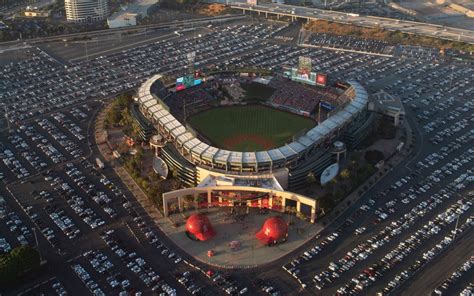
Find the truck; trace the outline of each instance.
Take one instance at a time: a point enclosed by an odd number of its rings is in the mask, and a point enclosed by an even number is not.
[[[96,162],[97,166],[99,169],[103,169],[105,166],[103,162],[98,158],[96,158]]]

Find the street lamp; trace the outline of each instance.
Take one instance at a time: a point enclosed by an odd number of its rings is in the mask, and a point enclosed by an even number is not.
[[[35,240],[36,248],[39,254],[40,260],[40,264],[43,261],[41,256],[41,252],[39,247],[38,240],[36,232],[36,228],[34,226],[32,229],[34,236]]]

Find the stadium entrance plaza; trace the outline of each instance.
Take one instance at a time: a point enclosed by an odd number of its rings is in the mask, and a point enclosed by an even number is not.
[[[274,261],[294,250],[316,235],[321,230],[322,226],[304,221],[296,217],[269,210],[260,210],[256,208],[250,208],[247,215],[245,206],[240,208],[234,207],[234,213],[231,213],[231,208],[219,208],[201,209],[197,211],[189,210],[185,214],[175,214],[157,221],[160,227],[176,245],[195,258],[205,263],[224,268],[238,268],[253,267]],[[266,219],[274,216],[280,216],[287,222],[294,222],[289,225],[287,241],[275,246],[267,247],[254,236],[262,227]],[[185,232],[186,217],[195,213],[207,215],[216,233],[214,237],[206,241],[192,241]],[[232,250],[229,244],[233,241],[238,241],[241,246],[236,250]],[[215,251],[214,256],[208,257],[208,250]]]

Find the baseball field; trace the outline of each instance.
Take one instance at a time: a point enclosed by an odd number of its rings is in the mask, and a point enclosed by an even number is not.
[[[304,129],[308,129],[315,126],[315,122],[311,119],[300,116],[269,107],[258,105],[251,105],[247,106],[241,106],[221,107],[205,111],[194,115],[186,120],[193,128],[219,148],[243,152],[252,151],[261,151],[279,147],[292,140],[293,136]]]

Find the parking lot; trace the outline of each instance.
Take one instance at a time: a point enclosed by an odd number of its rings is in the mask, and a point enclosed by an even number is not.
[[[26,60],[3,67],[1,71],[0,100],[7,108],[11,131],[4,130],[0,142],[0,196],[0,250],[6,251],[22,244],[36,245],[35,234],[43,258],[53,267],[35,281],[6,294],[47,294],[145,294],[186,295],[249,294],[254,295],[339,294],[412,293],[420,274],[439,279],[432,283],[433,291],[455,271],[441,268],[439,258],[462,250],[457,245],[466,237],[472,237],[472,212],[474,119],[473,115],[474,71],[470,66],[445,62],[427,62],[427,57],[393,58],[294,46],[280,42],[280,24],[225,25],[221,28],[212,27],[200,37],[184,33],[178,38],[153,42],[66,66],[43,50],[31,48]],[[94,163],[97,155],[91,133],[91,124],[103,101],[136,86],[154,73],[176,75],[186,73],[186,53],[196,51],[196,68],[211,65],[222,68],[247,66],[277,69],[282,65],[295,66],[300,55],[312,57],[313,70],[329,73],[330,81],[354,79],[360,81],[373,93],[382,89],[402,98],[417,142],[410,156],[373,187],[315,239],[294,254],[267,266],[249,271],[231,272],[213,269],[196,262],[172,244],[156,227],[110,168],[99,169]],[[469,277],[460,275],[448,290],[458,292],[468,288]],[[459,259],[459,267],[470,259],[471,254]]]
[[[473,103],[468,97],[472,95],[472,68],[441,64],[427,64],[417,60],[404,65],[394,59],[383,59],[395,68],[395,74],[388,74],[382,62],[369,72],[359,74],[359,69],[353,69],[349,75],[362,76],[371,83],[368,87],[374,91],[382,89],[401,97],[414,121],[418,126],[414,135],[421,141],[415,149],[415,158],[403,163],[365,195],[358,204],[353,206],[355,213],[341,216],[339,226],[334,225],[334,231],[322,236],[320,240],[305,251],[297,258],[283,266],[284,271],[317,293],[362,294],[381,292],[385,294],[414,293],[419,290],[406,289],[405,285],[423,269],[424,279],[437,276],[443,272],[429,265],[442,255],[449,253],[451,248],[455,253],[462,252],[462,248],[455,248],[455,236],[472,235],[472,203],[473,161],[472,150],[474,119],[472,115]],[[467,284],[465,279],[456,291],[460,292]],[[377,79],[372,78],[371,72],[379,73]],[[463,260],[469,260],[470,254],[465,254]],[[429,86],[424,83],[429,78],[432,82]],[[457,232],[453,233],[456,222],[458,226]],[[409,73],[405,79],[399,74]]]

